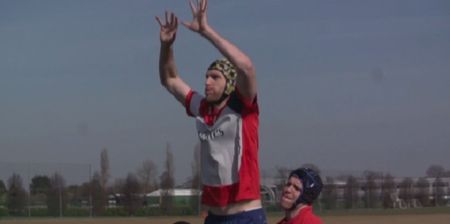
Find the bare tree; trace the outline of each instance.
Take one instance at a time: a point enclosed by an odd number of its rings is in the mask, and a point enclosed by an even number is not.
[[[7,206],[10,214],[15,215],[20,215],[24,213],[27,199],[27,194],[23,186],[22,178],[19,174],[13,173],[11,177],[8,180]]]
[[[110,175],[110,170],[109,161],[108,152],[106,148],[104,148],[101,152],[100,158],[101,157],[100,161],[101,171],[100,177],[101,182],[100,183],[105,192],[106,190],[107,182],[108,182]]]
[[[83,197],[83,190],[82,186],[78,185],[70,185],[66,187],[67,199],[68,204],[71,206],[76,206],[80,207],[82,205]]]
[[[153,161],[149,159],[147,159],[142,162],[141,166],[137,169],[136,173],[138,177],[142,187],[142,193],[146,194],[147,193],[151,192],[152,190],[156,189],[157,183],[156,178],[157,172],[157,168]]]
[[[90,183],[90,191],[92,195],[92,204],[94,215],[97,216],[102,215],[105,210],[107,199],[107,195],[104,188],[102,187],[102,183],[101,176],[98,172],[94,172],[94,174]]]
[[[139,182],[137,178],[134,174],[130,173],[129,173],[124,183],[122,192],[124,196],[123,197],[123,203],[124,207],[128,213],[128,215],[134,215],[139,208],[141,208],[143,203],[140,194],[141,191]]]
[[[443,177],[450,177],[450,170],[446,170]]]
[[[4,205],[6,202],[6,195],[7,191],[5,183],[4,184],[3,180],[0,179],[0,205]]]
[[[415,184],[415,189],[417,189],[415,193],[415,198],[419,201],[422,206],[429,206],[430,204],[428,189],[430,184],[426,178],[422,177],[420,178],[419,178]]]
[[[394,180],[394,177],[389,174],[386,174],[383,179],[382,186],[382,202],[383,208],[393,208],[393,203],[394,203],[393,199],[393,195],[395,192],[396,188],[396,184]]]
[[[358,191],[360,186],[359,185],[359,184],[354,176],[350,175],[347,179],[346,185],[344,191],[344,207],[347,209],[357,208],[359,200]]]
[[[50,183],[49,188],[47,194],[47,204],[49,215],[56,216],[62,216],[67,206],[67,196],[65,190],[65,181],[62,175],[58,173],[55,173],[50,179]]]
[[[172,189],[174,186],[174,160],[173,155],[171,151],[170,146],[171,145],[167,144],[166,149],[166,155],[165,170],[161,176],[160,178],[161,180],[161,188],[164,189]]]
[[[439,177],[437,177],[433,183],[433,196],[435,204],[435,206],[444,206],[446,203],[445,195],[445,191],[444,188],[448,186],[442,181],[443,180]]]
[[[165,170],[160,177],[161,191],[161,207],[163,211],[163,212],[167,213],[172,207],[172,198],[169,193],[170,190],[174,188],[174,164],[173,155],[170,149],[170,145],[168,144],[167,143],[166,150],[166,155]]]
[[[194,148],[193,156],[193,160],[191,164],[192,169],[191,188],[197,190],[196,194],[197,193],[200,192],[201,187],[202,187],[201,177],[201,173],[200,152],[200,146],[201,145],[197,144]],[[190,201],[191,203],[191,207],[193,208],[197,208],[197,211],[199,215],[201,212],[201,203],[200,194],[197,195],[199,196],[194,199],[194,198]]]
[[[0,196],[4,194],[5,192],[6,194],[6,186],[4,182],[2,181],[4,180],[0,180]]]
[[[406,204],[409,208],[410,205],[412,205],[412,201],[414,194],[413,188],[414,182],[412,178],[407,177],[402,180],[399,185],[400,190],[399,193],[399,198],[403,199]]]
[[[366,180],[363,186],[364,191],[364,195],[363,199],[365,207],[368,208],[375,208],[376,204],[377,200],[378,202],[377,196],[377,192],[378,187],[375,180],[379,176],[376,172],[372,171],[366,171],[364,172],[365,180]]]
[[[332,209],[336,208],[337,202],[337,188],[333,178],[331,177],[326,177],[326,178],[322,192],[321,196],[321,200],[323,205],[325,209]]]
[[[445,173],[445,169],[440,165],[432,165],[427,169],[426,173],[427,177],[434,177],[432,178],[442,177]]]
[[[444,195],[443,184],[441,178],[442,177],[446,175],[446,172],[444,168],[440,165],[432,165],[427,169],[426,173],[428,177],[432,177],[435,178],[434,182],[432,183],[433,189],[433,197],[434,205],[437,206],[444,204],[443,193]]]
[[[192,183],[191,185],[192,189],[196,189],[200,190],[202,185],[200,176],[201,172],[200,153],[200,146],[201,145],[197,144],[194,149],[194,151],[193,160],[191,164],[192,170]]]
[[[112,192],[122,192],[123,190],[123,188],[125,184],[126,180],[122,178],[116,178],[114,181],[113,185],[112,186]]]

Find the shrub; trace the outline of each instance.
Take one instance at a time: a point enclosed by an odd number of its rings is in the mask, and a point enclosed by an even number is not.
[[[8,216],[8,209],[4,207],[0,206],[0,217],[3,217]]]

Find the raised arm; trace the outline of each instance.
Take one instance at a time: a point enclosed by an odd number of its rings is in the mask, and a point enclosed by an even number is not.
[[[176,38],[176,34],[178,23],[178,18],[172,13],[165,12],[165,21],[166,22],[162,23],[160,17],[155,17],[160,26],[160,39],[161,43],[159,63],[159,72],[161,84],[173,95],[174,95],[177,100],[184,105],[185,103],[186,96],[190,90],[190,88],[178,75],[175,62],[173,50],[173,44]]]
[[[256,95],[257,91],[256,76],[253,64],[250,58],[237,47],[229,41],[217,33],[213,28],[208,25],[207,18],[207,0],[200,0],[197,5],[190,0],[190,5],[193,16],[193,22],[183,22],[184,25],[191,30],[200,34],[208,40],[232,63],[236,66],[238,73],[236,85],[239,91],[246,99],[253,100]]]

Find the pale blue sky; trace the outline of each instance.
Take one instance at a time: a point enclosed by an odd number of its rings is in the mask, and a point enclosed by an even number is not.
[[[446,0],[344,0],[340,1],[256,0],[209,0],[209,22],[217,31],[247,52],[256,66],[259,86],[260,120],[260,164],[265,173],[277,166],[297,167],[305,163],[315,163],[326,172],[362,171],[368,169],[389,172],[399,176],[423,175],[430,164],[439,164],[450,170],[450,2]],[[25,163],[91,163],[97,170],[101,148],[108,148],[113,176],[122,177],[135,170],[144,159],[153,159],[161,171],[166,141],[170,143],[176,164],[177,183],[190,177],[193,149],[197,141],[194,129],[194,121],[186,116],[182,107],[160,85],[158,76],[159,28],[153,16],[163,16],[165,9],[173,10],[182,21],[192,19],[186,0],[39,0],[0,0],[0,162]],[[181,76],[195,89],[202,90],[205,67],[219,55],[209,42],[180,26],[175,47],[175,54]]]

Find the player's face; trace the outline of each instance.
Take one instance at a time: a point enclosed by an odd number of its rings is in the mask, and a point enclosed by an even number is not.
[[[226,83],[226,79],[225,78],[221,72],[216,70],[208,70],[206,74],[205,85],[205,93],[206,101],[209,102],[213,102],[219,100],[223,93],[225,88]]]
[[[280,200],[280,204],[283,209],[290,209],[297,199],[301,194],[303,190],[303,185],[300,179],[294,176],[293,176],[288,179],[288,180],[283,189],[282,196]]]

